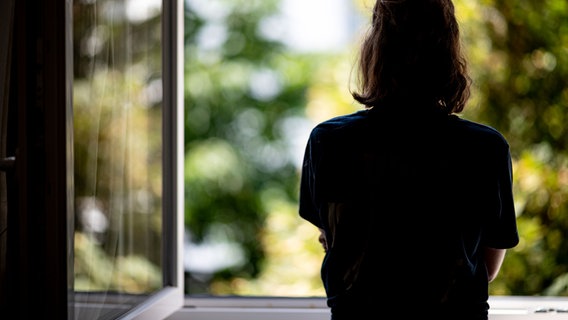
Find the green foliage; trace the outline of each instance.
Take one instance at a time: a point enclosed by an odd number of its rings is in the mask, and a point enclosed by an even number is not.
[[[297,170],[285,159],[284,152],[273,152],[279,156],[267,158],[266,148],[282,151],[286,141],[285,132],[277,129],[283,118],[306,115],[316,122],[337,114],[353,111],[354,105],[348,94],[350,58],[346,53],[330,55],[292,55],[279,43],[262,36],[259,27],[275,10],[277,1],[252,2],[212,1],[223,13],[212,17],[196,7],[190,7],[186,14],[186,226],[197,240],[206,238],[211,226],[218,222],[228,225],[229,240],[241,243],[247,253],[247,266],[223,271],[223,280],[212,282],[211,293],[269,294],[277,285],[269,279],[276,277],[286,283],[292,275],[279,274],[276,260],[292,269],[299,264],[287,265],[272,246],[300,234],[295,232],[302,224],[287,224],[286,232],[273,230],[273,221],[283,221],[285,214],[296,218]],[[491,294],[508,295],[567,295],[568,253],[568,164],[566,114],[568,102],[568,3],[563,0],[532,1],[480,0],[456,0],[455,5],[473,81],[473,96],[463,116],[491,125],[502,132],[510,142],[513,156],[515,202],[521,241],[517,247],[509,251],[499,277],[490,286]],[[314,244],[317,234],[305,231],[309,235],[296,245],[313,254],[309,267],[317,268],[322,255]],[[280,86],[270,95],[260,96],[251,85],[259,79]],[[371,1],[355,0],[356,4],[368,14]],[[287,203],[288,210],[275,210],[274,203]],[[319,274],[313,274],[313,284],[319,282]],[[203,41],[216,36],[217,43]],[[277,196],[266,197],[266,189]]]
[[[263,25],[268,17],[275,13],[277,1],[192,1],[187,7],[186,15],[185,100],[185,147],[186,152],[185,183],[185,225],[195,243],[220,240],[238,244],[244,255],[244,262],[221,270],[213,270],[221,280],[238,276],[245,278],[258,277],[265,260],[266,248],[263,247],[262,236],[269,213],[261,195],[264,190],[275,188],[284,192],[279,194],[286,201],[297,199],[297,170],[289,154],[290,144],[287,127],[303,115],[309,78],[310,60],[286,56],[283,44],[263,34]],[[221,224],[224,231],[222,235],[213,231]],[[206,7],[211,6],[216,10],[211,10]]]
[[[266,26],[278,7],[279,0],[195,0],[188,3],[185,19],[185,222],[194,243],[221,242],[237,244],[243,253],[243,259],[215,273],[202,290],[213,294],[280,295],[322,295],[318,270],[323,254],[317,242],[317,230],[297,217],[298,169],[290,155],[292,128],[301,127],[307,117],[315,122],[356,109],[348,93],[351,58],[347,53],[327,54],[293,54],[267,32]],[[568,3],[564,0],[456,0],[455,4],[474,84],[472,98],[463,116],[489,124],[505,134],[511,144],[514,166],[514,188],[521,243],[509,252],[499,276],[490,286],[491,293],[506,295],[568,295],[568,153],[567,149],[568,63]],[[156,17],[140,24],[130,24],[121,17],[109,14],[109,1],[98,1],[98,7],[88,2],[75,4],[74,16],[75,120],[75,180],[77,197],[98,196],[106,213],[130,210],[138,216],[122,227],[149,231],[150,239],[159,239],[160,225],[160,133],[159,108],[145,100],[153,82],[159,79],[160,54],[160,21]],[[157,268],[134,255],[110,259],[114,246],[104,246],[78,231],[75,252],[77,290],[107,288],[138,292],[160,286]],[[126,182],[139,195],[145,194],[146,205],[117,198]],[[139,236],[148,235],[138,231],[134,236],[133,254],[147,250]],[[110,224],[118,235],[123,216],[114,215]],[[373,1],[353,0],[367,13]],[[124,134],[125,123],[135,130],[127,142]],[[126,154],[131,159],[145,161],[118,162],[117,157]],[[161,258],[151,249],[150,259],[157,265]],[[113,275],[107,273],[112,269],[120,271]]]
[[[567,81],[568,77],[568,13],[566,0],[534,1],[527,0],[515,1],[465,1],[459,1],[458,9],[466,10],[475,8],[476,15],[462,13],[470,27],[465,29],[476,93],[470,117],[488,123],[504,133],[510,142],[514,159],[514,187],[521,243],[517,248],[509,251],[500,275],[492,286],[495,291],[504,294],[529,295],[568,295],[566,287],[558,284],[568,273],[568,242],[564,236],[568,230],[568,222],[566,216],[568,205],[567,173],[568,155],[567,147],[568,137],[566,122],[568,99]]]
[[[161,270],[157,267],[148,261],[145,257],[136,255],[125,256],[121,256],[114,260],[90,237],[82,233],[75,233],[75,277],[74,290],[79,292],[102,291],[136,293],[148,293],[162,288]]]
[[[162,287],[161,269],[162,261],[162,138],[161,97],[156,94],[156,88],[161,85],[161,19],[159,15],[141,22],[134,23],[128,20],[123,10],[109,10],[126,3],[117,0],[73,3],[74,69],[73,94],[73,133],[74,171],[75,220],[74,265],[75,291],[115,291],[131,293],[149,293]]]
[[[278,7],[279,0],[194,0],[188,3],[185,19],[185,222],[194,243],[221,242],[237,244],[243,253],[243,259],[213,275],[202,291],[215,294],[278,295],[322,295],[318,271],[323,254],[317,242],[317,231],[297,216],[298,169],[290,155],[292,128],[300,128],[307,117],[315,122],[356,109],[348,93],[351,63],[349,54],[293,54],[267,32],[266,26]],[[568,82],[568,3],[564,0],[456,0],[455,4],[474,84],[474,94],[463,116],[489,124],[503,133],[510,142],[513,155],[515,196],[521,243],[509,252],[499,276],[490,286],[492,294],[513,295],[568,295],[568,134],[567,130]],[[142,245],[160,237],[160,110],[146,100],[154,82],[158,80],[161,61],[159,17],[139,24],[130,24],[122,17],[110,14],[110,1],[74,3],[74,72],[76,194],[78,198],[96,196],[107,214],[126,211],[136,214],[136,220],[112,214],[111,228],[118,234],[124,229],[147,230],[133,234],[133,255],[111,258],[114,246],[104,245],[80,232],[76,233],[75,264],[77,289],[123,289],[130,292],[140,292],[159,287],[159,270],[136,254],[149,249]],[[129,199],[147,199],[129,202],[121,198],[121,187],[127,185],[132,187]],[[373,1],[353,0],[367,13]],[[151,249],[149,255],[155,266],[159,264],[158,250]],[[126,123],[134,130],[127,140],[123,132]],[[126,154],[129,162],[116,161]]]

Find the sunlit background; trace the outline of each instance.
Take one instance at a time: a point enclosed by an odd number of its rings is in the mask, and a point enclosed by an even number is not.
[[[373,4],[371,0],[187,0],[185,11],[185,253],[184,260],[186,293],[193,295],[296,296],[324,296],[319,274],[323,251],[317,240],[317,229],[298,217],[298,201],[300,165],[309,130],[321,120],[360,109],[348,93],[353,85],[355,56]],[[160,0],[103,0],[74,2],[75,63],[75,138],[77,211],[75,281],[77,291],[117,290],[127,292],[148,292],[160,287],[161,177],[161,131]],[[493,295],[568,295],[568,162],[566,117],[568,101],[568,3],[563,0],[532,1],[455,0],[455,6],[474,84],[472,98],[463,116],[495,127],[510,140],[513,155],[515,196],[521,243],[509,252],[499,277],[489,286]]]

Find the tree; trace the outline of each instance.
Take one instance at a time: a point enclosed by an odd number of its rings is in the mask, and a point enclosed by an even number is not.
[[[251,278],[258,276],[266,257],[262,239],[265,221],[272,203],[281,200],[294,202],[297,197],[297,169],[290,155],[290,128],[302,124],[303,114],[311,66],[306,59],[284,55],[284,45],[267,34],[266,27],[276,10],[278,2],[273,0],[242,1],[188,1],[185,22],[186,60],[185,135],[186,158],[185,177],[185,225],[192,243],[203,248],[230,246],[231,257],[199,262],[206,267],[189,267],[189,293],[208,291],[210,283],[223,278],[229,282],[236,277]]]
[[[321,113],[324,108],[340,114],[357,108],[348,97],[348,77],[340,85],[330,76],[341,72],[348,76],[351,47],[342,53],[326,55],[285,55],[283,45],[260,32],[276,9],[277,1],[219,1],[207,2],[215,9],[206,10],[201,1],[192,1],[186,16],[186,85],[186,224],[195,242],[206,241],[215,235],[228,243],[238,243],[243,253],[241,261],[212,275],[214,279],[226,279],[221,291],[239,293],[230,280],[241,276],[250,280],[260,276],[275,254],[265,246],[265,226],[273,203],[281,201],[293,208],[297,197],[297,170],[286,156],[286,131],[278,130],[286,123],[300,124],[302,116],[316,122],[335,114]],[[463,115],[494,127],[503,133],[510,142],[513,157],[515,197],[521,244],[509,251],[499,277],[490,285],[490,294],[539,295],[568,295],[568,243],[565,236],[568,232],[568,170],[566,113],[568,103],[567,78],[568,4],[562,0],[531,1],[481,0],[454,0],[473,81],[473,95]],[[369,1],[354,0],[365,12],[369,12]],[[308,250],[317,262],[322,253]]]
[[[567,116],[568,96],[566,88],[568,76],[568,60],[566,44],[568,39],[568,3],[562,0],[532,1],[528,0],[514,1],[480,1],[482,25],[487,37],[471,44],[488,46],[486,54],[479,59],[480,64],[475,70],[477,84],[480,96],[478,114],[480,119],[492,124],[504,133],[510,141],[515,163],[515,192],[519,226],[522,240],[520,246],[509,253],[495,288],[508,294],[535,295],[568,295],[568,242],[565,236],[568,231],[568,160],[567,154],[568,130],[566,126]]]

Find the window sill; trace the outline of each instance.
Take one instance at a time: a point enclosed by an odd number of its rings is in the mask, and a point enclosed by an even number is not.
[[[329,320],[329,311],[325,305],[325,300],[321,298],[264,298],[187,298],[183,307],[169,316],[166,320],[264,320]],[[558,319],[568,319],[568,297],[535,297],[513,296],[496,296],[490,298],[491,309],[489,319],[494,320],[543,319],[553,320]]]

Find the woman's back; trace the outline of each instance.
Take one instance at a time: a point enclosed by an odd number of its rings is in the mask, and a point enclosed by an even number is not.
[[[515,241],[514,212],[498,212],[503,208],[513,211],[510,178],[498,174],[509,165],[508,144],[498,132],[488,127],[441,113],[399,116],[388,108],[377,108],[332,119],[317,126],[313,131],[306,152],[310,156],[304,169],[304,186],[301,203],[312,203],[314,208],[304,207],[299,214],[325,229],[329,247],[322,269],[322,275],[330,306],[334,311],[385,308],[397,302],[410,299],[421,313],[430,308],[437,315],[447,306],[459,306],[460,310],[483,315],[487,313],[487,277],[480,251],[486,237],[495,241],[494,245],[509,246]],[[503,225],[497,234],[490,234],[494,222]],[[508,221],[499,222],[499,216],[507,217]]]

